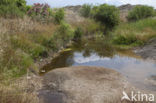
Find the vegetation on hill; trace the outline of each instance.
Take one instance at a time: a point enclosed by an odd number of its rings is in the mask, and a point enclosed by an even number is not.
[[[107,29],[105,30],[109,29],[110,30],[114,28],[115,26],[119,24],[119,12],[118,8],[114,7],[116,6],[111,6],[106,4],[102,4],[104,5],[101,5],[97,7],[96,6],[93,10],[93,14],[92,14],[94,19],[97,21],[101,22]]]
[[[89,17],[95,20],[95,21],[99,22],[103,25],[104,29],[103,27],[104,30],[102,30],[106,33],[111,30],[116,26],[119,24],[119,9],[117,7],[105,4],[99,5],[100,6],[95,6],[91,7],[93,6],[86,4],[84,4],[81,9],[80,11],[81,15],[85,17]]]
[[[138,5],[140,6],[136,6],[132,9],[133,10],[129,12],[128,17],[127,17],[129,21],[136,21],[142,19],[148,18],[149,17],[153,17],[155,15],[155,11],[153,7],[142,5]]]
[[[64,9],[58,9],[55,14],[54,17],[56,23],[60,24],[64,19],[64,14],[65,16]]]
[[[152,17],[155,16],[155,9],[154,11],[153,7],[142,5],[138,5],[140,6],[136,6],[130,11],[129,12],[127,17],[129,21],[130,22],[124,23],[120,23],[120,24],[113,33],[113,38],[112,40],[115,45],[126,46],[131,47],[143,45],[147,42],[152,38],[156,37],[156,22],[155,18]]]
[[[80,10],[80,12],[81,16],[86,17],[90,17],[91,15],[92,5],[86,4],[84,4]]]

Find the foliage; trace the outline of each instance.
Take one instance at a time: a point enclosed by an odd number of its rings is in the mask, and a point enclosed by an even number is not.
[[[138,38],[134,35],[119,35],[115,38],[114,38],[113,42],[116,44],[121,45],[142,45],[143,43],[143,41],[136,39]]]
[[[54,37],[55,36],[51,36],[51,37],[43,42],[43,44],[44,46],[49,48],[53,50],[54,51],[55,51],[59,48],[55,47],[57,46],[56,41]]]
[[[5,53],[3,55],[3,59],[1,61],[0,66],[1,64],[0,69],[0,73],[1,75],[5,75],[5,74],[7,75],[3,77],[6,79],[14,77],[19,77],[25,74],[28,68],[33,64],[33,60],[30,56],[25,53],[24,53],[19,50],[17,50],[11,47],[12,46],[8,46],[4,48]]]
[[[80,14],[84,17],[89,17],[91,14],[92,6],[88,4],[84,4],[80,10]]]
[[[25,14],[26,8],[25,10],[26,4],[25,0],[0,0],[0,16],[12,18],[15,17],[21,17]]]
[[[18,8],[22,11],[26,12],[26,1],[24,0],[16,0],[16,4]]]
[[[75,28],[79,28],[79,26],[82,30],[84,35],[82,36],[91,35],[89,36],[93,35],[98,32],[102,32],[104,28],[104,26],[103,26],[98,22],[97,22],[92,19],[87,18],[89,19],[84,19],[83,21],[73,24],[73,25]]]
[[[129,21],[134,21],[146,18],[154,16],[154,13],[155,11],[153,7],[142,5],[143,6],[138,6],[134,7],[132,11],[129,12],[128,17],[127,17]]]
[[[45,41],[44,41],[43,45],[55,51],[56,51],[60,48],[65,46],[71,39],[72,41],[73,35],[74,37],[74,32],[70,25],[63,22],[62,22],[58,28],[57,29],[52,36]]]
[[[129,45],[136,46],[141,45],[145,43],[149,40],[154,37],[156,37],[156,23],[155,19],[147,18],[149,19],[145,19],[134,22],[131,22],[120,24],[112,34],[113,36],[113,43],[119,45]]]
[[[77,40],[81,39],[83,32],[81,28],[79,27],[77,27],[74,33],[74,38],[72,39]]]
[[[60,26],[56,31],[54,35],[54,38],[60,40],[61,40],[60,43],[61,41],[65,44],[68,42],[69,42],[69,39],[70,41],[73,37],[73,32],[74,32],[70,25],[63,22],[62,22]]]
[[[47,4],[45,4],[35,3],[32,7],[28,6],[27,5],[28,15],[36,19],[42,20],[43,18],[44,20],[49,18],[52,17],[52,11],[49,5]]]
[[[41,45],[33,43],[31,41],[27,39],[23,40],[23,37],[19,36],[14,36],[12,37],[11,38],[12,46],[15,48],[19,48],[23,50],[25,52],[31,55],[32,58],[35,59],[40,56],[42,56],[46,55],[46,49]]]
[[[56,23],[60,24],[62,21],[63,19],[64,21],[64,14],[65,16],[64,9],[58,9],[55,14],[54,17]]]
[[[97,7],[94,7],[92,13],[93,16],[95,20],[100,22],[105,25],[107,29],[111,29],[115,27],[115,26],[119,24],[119,10],[114,6],[106,5],[108,4],[104,4]]]

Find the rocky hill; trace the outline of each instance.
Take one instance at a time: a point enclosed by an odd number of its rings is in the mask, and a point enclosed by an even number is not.
[[[126,17],[128,16],[128,12],[133,9],[134,5],[128,4],[124,5],[118,7],[120,11],[120,19],[123,21],[127,21],[127,18]]]
[[[70,15],[73,19],[74,17],[74,20],[77,20],[79,17],[75,14],[79,14],[79,10],[80,10],[82,6],[80,5],[76,5],[78,6],[68,6],[64,7],[65,10],[68,16],[67,18],[70,18],[71,20]],[[128,15],[128,11],[129,11],[136,5],[127,4],[125,5],[123,5],[118,7],[120,11],[120,17],[122,21],[126,21],[126,16]]]

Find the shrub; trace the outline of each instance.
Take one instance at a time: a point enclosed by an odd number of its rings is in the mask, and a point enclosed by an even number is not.
[[[62,23],[56,32],[57,35],[59,35],[55,38],[57,38],[57,37],[62,39],[64,42],[68,42],[69,40],[73,38],[73,31],[70,25],[65,23]]]
[[[74,33],[74,38],[72,39],[76,40],[80,40],[82,36],[83,32],[81,28],[80,27],[76,28],[76,29]]]
[[[91,13],[92,7],[92,6],[88,4],[84,4],[80,10],[80,12],[81,16],[85,17],[89,17]]]
[[[97,7],[94,7],[93,16],[95,20],[100,22],[106,26],[106,29],[111,29],[115,27],[117,24],[118,26],[119,20],[119,11],[115,6],[111,6],[106,4],[104,4]]]
[[[24,0],[16,0],[16,4],[18,8],[22,11],[26,12],[26,1]]]
[[[32,6],[27,6],[27,10],[28,10],[27,14],[33,18],[37,20],[45,20],[43,21],[50,19],[51,19],[52,15],[52,11],[49,5],[48,4],[44,4],[36,3],[31,7]]]
[[[25,9],[26,11],[25,6],[26,8],[26,4],[25,0],[0,0],[0,16],[6,17],[9,18],[18,17],[22,17],[25,13]]]
[[[64,9],[61,9],[57,10],[54,16],[54,18],[56,23],[60,24],[64,18],[65,12],[64,14]]]
[[[64,47],[71,39],[72,41],[73,35],[74,33],[72,32],[74,32],[70,26],[70,25],[63,22],[62,22],[60,26],[59,26],[55,32],[48,40],[44,41],[44,45],[49,48],[55,51],[57,51],[60,47]]]
[[[127,36],[123,35],[120,35],[116,36],[113,40],[114,43],[120,45],[132,45],[136,46],[139,45],[143,45],[144,44],[143,41],[142,41],[138,39],[137,38],[135,35],[125,35]]]
[[[127,17],[129,21],[134,21],[146,18],[154,16],[154,8],[153,7],[142,5],[144,6],[136,6],[136,7],[132,9],[133,10],[129,12],[128,17]]]
[[[47,40],[43,42],[43,45],[53,50],[53,51],[57,50],[57,46],[56,41],[53,35],[52,37],[51,37]]]

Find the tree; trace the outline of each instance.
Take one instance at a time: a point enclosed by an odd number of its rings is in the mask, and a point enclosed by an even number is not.
[[[119,12],[118,8],[114,7],[116,6],[112,6],[105,4],[102,5],[94,7],[92,13],[94,14],[92,14],[94,19],[97,21],[101,22],[104,26],[105,24],[106,29],[108,30],[109,28],[109,30],[113,29],[117,24],[118,26],[119,20]]]

